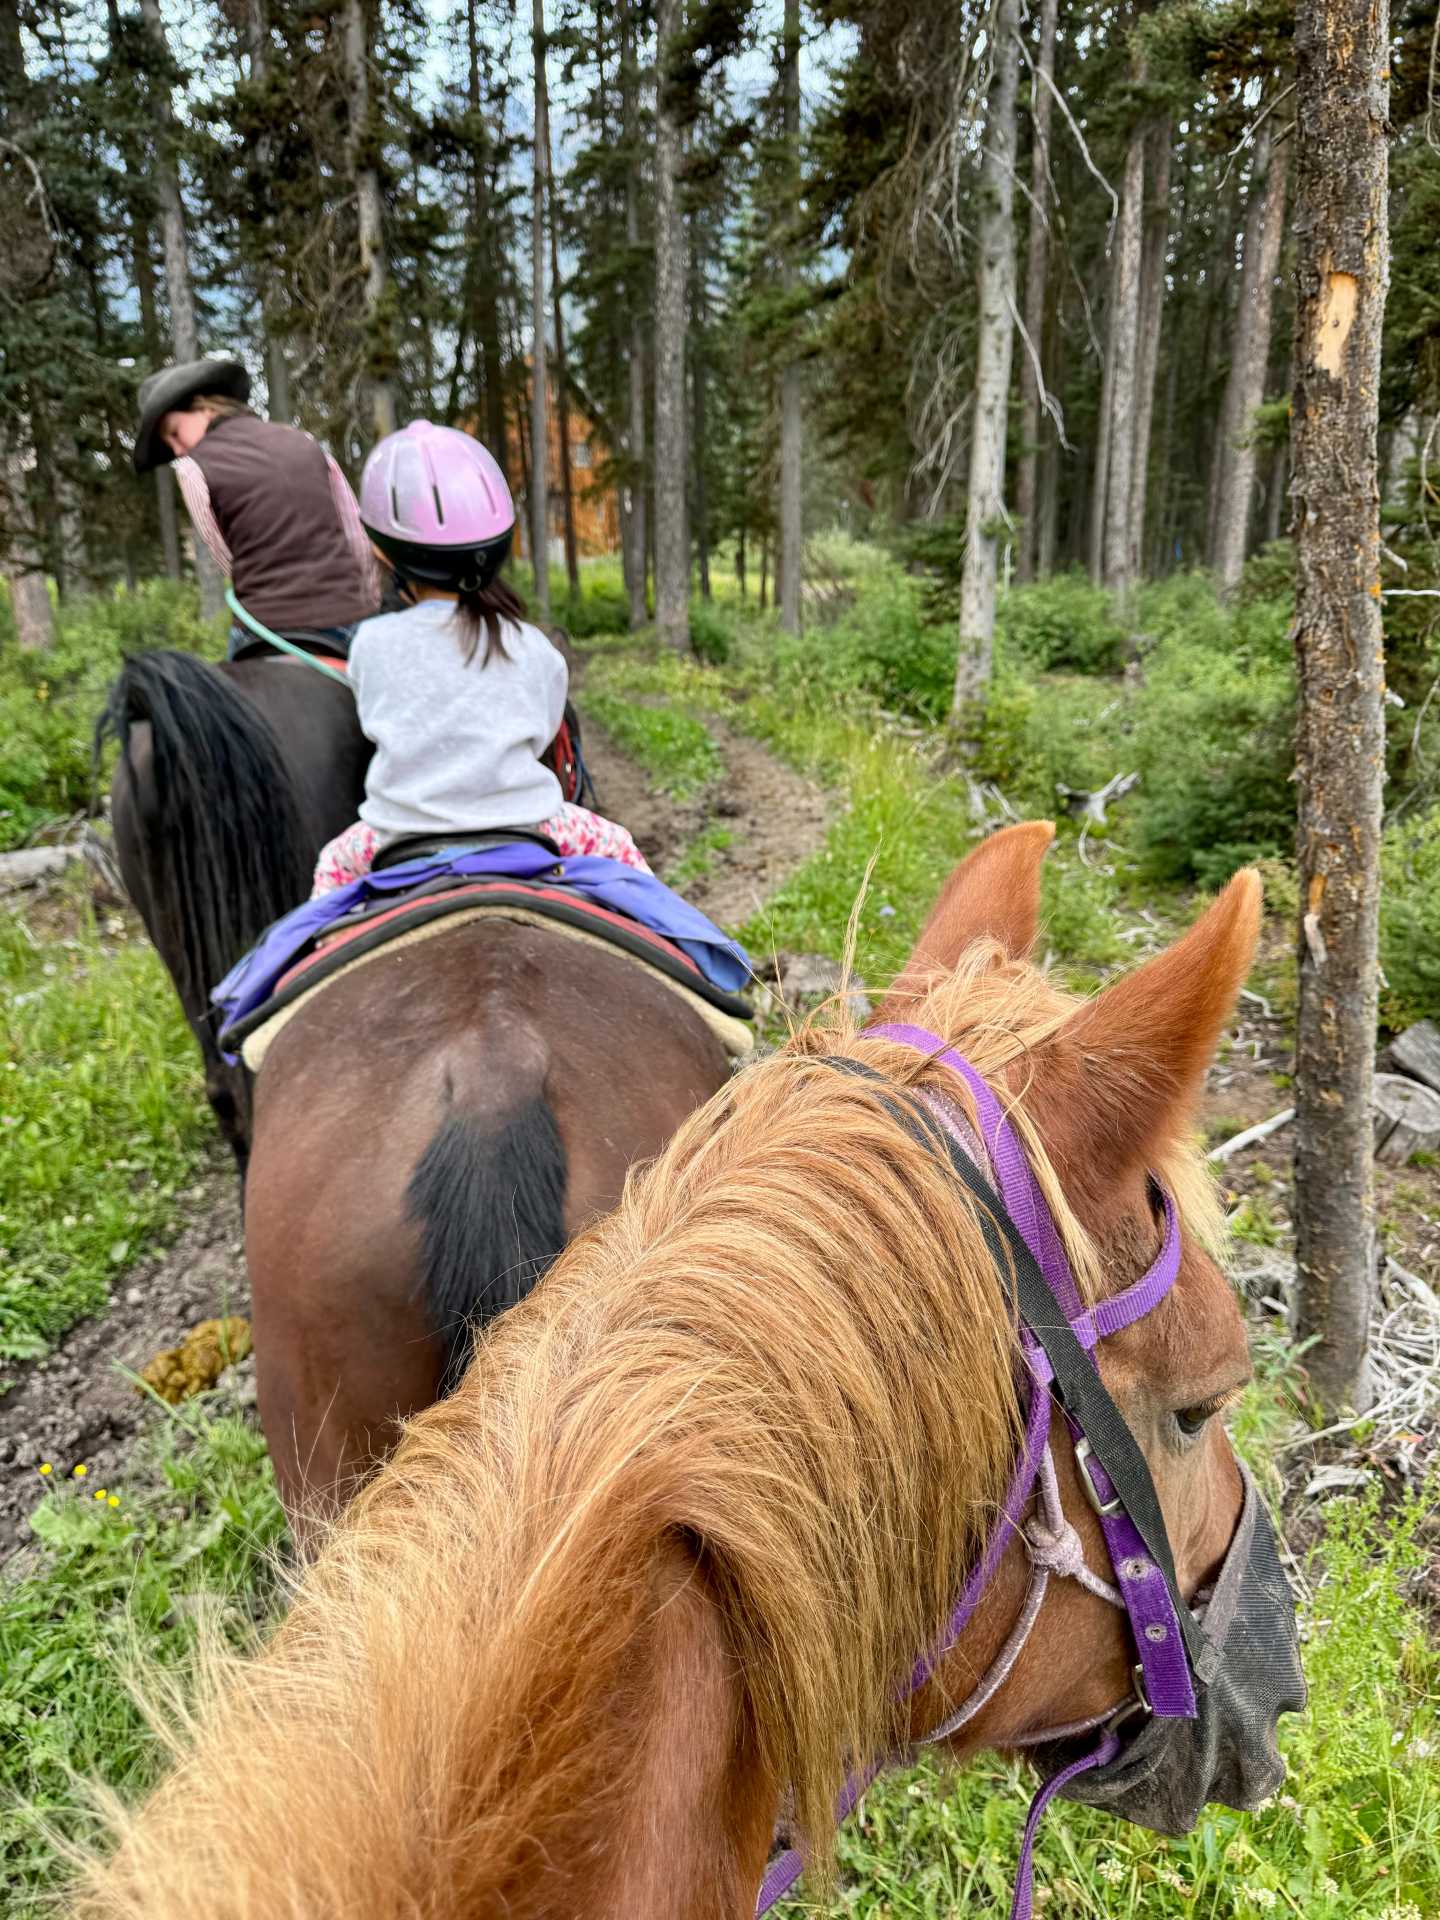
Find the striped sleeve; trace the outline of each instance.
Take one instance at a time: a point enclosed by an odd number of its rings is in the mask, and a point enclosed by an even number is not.
[[[197,535],[204,543],[225,578],[230,578],[232,570],[232,557],[227,543],[215,518],[206,481],[198,464],[186,455],[174,460],[173,469],[190,519]]]
[[[382,589],[376,557],[360,518],[359,507],[348,481],[333,457],[326,454],[332,496],[346,540],[360,570],[363,585],[373,609],[379,607]]]

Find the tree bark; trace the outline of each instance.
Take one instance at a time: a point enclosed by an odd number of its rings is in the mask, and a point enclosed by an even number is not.
[[[694,483],[694,528],[699,595],[703,601],[711,601],[709,510],[706,468],[708,440],[708,373],[705,347],[708,316],[703,248],[697,235],[693,249],[692,266],[692,311],[693,321],[691,365],[692,411],[692,448]]]
[[[1143,578],[1152,426],[1165,288],[1169,225],[1169,192],[1173,125],[1168,114],[1152,121],[1147,136],[1146,174],[1150,184],[1145,212],[1139,308],[1134,443],[1129,512],[1129,565],[1131,580]]]
[[[781,628],[790,633],[800,632],[803,540],[802,509],[802,404],[800,367],[792,355],[787,357],[781,376],[779,549],[777,559],[777,595]],[[781,218],[784,251],[783,280],[788,290],[798,285],[792,243],[785,242],[783,230],[787,218],[792,219],[800,188],[800,0],[785,0],[781,56],[786,192]]]
[[[626,147],[625,202],[627,266],[625,281],[629,317],[628,406],[625,436],[626,471],[622,482],[625,510],[623,516],[624,554],[631,631],[648,623],[648,547],[646,523],[646,378],[644,306],[639,287],[641,166],[638,121],[638,83],[633,12],[628,0],[620,0],[622,127]]]
[[[150,236],[136,202],[132,201],[130,214],[133,269],[139,303],[142,337],[151,367],[158,366],[163,358],[155,300],[154,266],[150,250]],[[182,576],[174,476],[167,464],[156,469],[154,475],[156,504],[164,567],[169,578],[178,581]]]
[[[385,247],[380,179],[372,144],[370,89],[370,30],[365,0],[344,0],[344,46],[349,115],[348,159],[357,205],[358,245],[363,284],[363,309],[366,337],[365,361],[370,433],[377,440],[397,430],[396,400],[391,370],[392,353],[387,305],[388,261]]]
[[[168,74],[171,62],[158,0],[141,0],[140,11],[159,77],[154,90],[156,137],[153,178],[161,213],[162,248],[170,311],[172,348],[177,362],[193,361],[201,356],[196,310],[188,252],[188,238],[176,155],[172,104]],[[224,609],[224,584],[204,542],[197,537],[192,544],[203,618],[216,620]]]
[[[555,386],[565,554],[567,581],[571,593],[579,595],[580,583],[570,444],[570,402],[562,307],[558,244],[558,224],[553,166],[547,152],[551,277],[555,350]],[[545,111],[548,125],[548,97]]]
[[[961,584],[959,646],[951,716],[957,722],[971,704],[984,699],[991,677],[996,599],[998,524],[1002,517],[1014,309],[1015,247],[1013,202],[1018,78],[1018,0],[998,0],[980,191],[977,361],[966,516],[966,541]]]
[[[1256,220],[1247,219],[1239,312],[1222,416],[1228,439],[1218,450],[1221,478],[1217,491],[1214,565],[1222,593],[1228,596],[1238,587],[1247,554],[1259,455],[1253,436],[1255,411],[1264,401],[1266,371],[1269,359],[1274,290],[1283,242],[1288,144],[1267,144],[1268,163],[1263,183],[1258,180],[1252,190],[1258,207]]]
[[[1375,1265],[1371,1103],[1377,1006],[1378,861],[1384,772],[1383,655],[1379,577],[1378,397],[1381,337],[1389,264],[1387,193],[1388,6],[1378,0],[1300,0],[1296,17],[1296,324],[1292,452],[1296,537],[1295,641],[1300,683],[1298,851],[1301,903],[1296,1071],[1296,1253],[1299,1276],[1298,1336],[1312,1345],[1305,1360],[1314,1394],[1327,1416],[1347,1406],[1363,1412],[1371,1397],[1367,1350]]]
[[[655,155],[656,292],[655,313],[655,531],[656,621],[660,638],[666,645],[683,650],[689,645],[689,559],[686,520],[686,408],[685,404],[686,240],[678,189],[681,154],[681,130],[668,74],[670,60],[682,27],[682,0],[657,0],[657,99]]]
[[[1039,42],[1031,102],[1032,132],[1029,211],[1023,321],[1030,345],[1020,352],[1020,448],[1016,476],[1016,508],[1019,525],[1016,579],[1022,584],[1036,578],[1040,546],[1038,466],[1041,449],[1041,399],[1034,359],[1043,359],[1050,243],[1049,212],[1050,130],[1058,0],[1042,0]]]
[[[490,175],[491,143],[484,129],[477,0],[466,0],[469,129],[472,235],[470,264],[470,292],[471,326],[477,342],[484,389],[484,416],[487,443],[502,468],[508,467],[509,455],[498,300],[496,290],[499,273],[493,219],[494,197]]]
[[[284,302],[278,267],[273,256],[273,242],[267,230],[265,254],[260,271],[260,296],[266,360],[268,415],[273,420],[287,425],[293,419],[288,362],[283,339]],[[246,22],[250,80],[253,88],[263,89],[271,73],[271,44],[267,0],[249,0]],[[256,142],[255,167],[267,193],[274,166],[272,139],[263,132]],[[271,226],[267,209],[266,227]]]
[[[0,551],[0,569],[9,586],[12,612],[20,648],[30,651],[48,650],[54,643],[54,620],[29,497],[27,463],[20,442],[15,421],[0,436],[0,454],[4,454],[0,475],[0,526],[5,532]]]
[[[1140,290],[1144,204],[1146,125],[1137,123],[1128,142],[1112,273],[1112,295],[1107,359],[1110,375],[1110,413],[1102,563],[1102,579],[1123,607],[1128,603],[1134,583],[1130,544],[1135,439]]]
[[[532,35],[535,81],[535,108],[532,205],[531,398],[530,526],[535,585],[534,596],[537,611],[547,619],[550,611],[548,501],[548,465],[545,204],[549,152],[548,105],[545,78],[546,54],[544,0],[532,0]]]

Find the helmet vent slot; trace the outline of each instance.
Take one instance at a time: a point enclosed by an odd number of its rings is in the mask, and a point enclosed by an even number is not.
[[[434,502],[438,524],[443,526],[445,517],[438,486],[432,483],[432,497]]]

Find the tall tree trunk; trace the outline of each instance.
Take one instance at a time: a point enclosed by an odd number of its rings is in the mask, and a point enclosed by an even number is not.
[[[1005,460],[1013,332],[1015,245],[1013,204],[1018,78],[1018,0],[998,0],[994,20],[994,41],[980,190],[977,360],[966,518],[966,540],[961,584],[959,646],[951,718],[958,720],[970,704],[984,699],[991,676],[996,603],[997,525],[1004,511]]]
[[[170,311],[173,353],[178,362],[193,361],[201,356],[185,219],[176,154],[172,104],[168,78],[160,77],[154,88],[156,138],[153,180],[161,212],[162,247]],[[215,620],[224,609],[224,584],[206,546],[197,536],[192,543],[203,618]],[[158,0],[140,0],[141,16],[159,76],[169,75],[170,59]]]
[[[532,30],[535,82],[535,111],[532,202],[531,401],[530,445],[531,449],[530,503],[532,555],[535,575],[535,604],[543,618],[550,613],[549,564],[548,465],[545,204],[549,141],[545,77],[546,55],[544,0],[533,0]]]
[[[1146,174],[1150,183],[1145,215],[1139,309],[1134,443],[1129,512],[1129,565],[1132,581],[1143,576],[1145,565],[1145,527],[1148,498],[1151,436],[1165,288],[1169,222],[1169,191],[1173,126],[1168,114],[1153,121],[1148,129]]]
[[[555,383],[567,582],[572,594],[579,595],[580,582],[570,443],[570,403],[562,308],[562,292],[559,266],[558,231],[554,177],[547,154],[547,170],[549,177],[550,251],[555,348]]]
[[[477,0],[467,0],[465,13],[468,66],[467,104],[471,124],[469,133],[472,237],[470,255],[470,323],[478,345],[484,389],[484,417],[487,443],[502,468],[508,467],[509,455],[497,286],[499,271],[493,219],[494,198],[491,179],[492,145],[484,125]]]
[[[1058,0],[1042,0],[1038,54],[1032,88],[1030,192],[1023,322],[1030,345],[1020,353],[1020,447],[1016,478],[1016,506],[1019,525],[1016,580],[1023,583],[1035,579],[1040,545],[1038,464],[1041,447],[1041,401],[1034,359],[1043,360],[1050,241],[1049,222],[1049,149]]]
[[[1267,489],[1265,521],[1265,539],[1271,543],[1281,538],[1286,526],[1285,513],[1287,497],[1288,450],[1282,446],[1276,448],[1271,457],[1271,466]]]
[[[1112,294],[1107,361],[1110,373],[1110,415],[1102,561],[1102,579],[1123,608],[1128,604],[1134,583],[1130,544],[1136,418],[1137,369],[1145,171],[1146,126],[1142,121],[1133,128],[1128,142],[1112,272]]]
[[[54,643],[54,620],[29,497],[27,463],[19,440],[23,422],[12,421],[7,429],[0,430],[0,525],[4,530],[4,541],[0,548],[0,569],[9,586],[12,612],[19,646],[28,651],[48,650]]]
[[[1247,220],[1240,303],[1223,414],[1230,441],[1219,450],[1222,478],[1218,491],[1214,564],[1222,592],[1228,596],[1238,587],[1247,553],[1259,455],[1253,436],[1255,411],[1263,403],[1269,355],[1274,292],[1283,243],[1288,143],[1268,145],[1268,164],[1263,182],[1257,181],[1251,191],[1258,203],[1258,219]]]
[[[699,593],[703,601],[711,600],[708,484],[706,472],[708,440],[708,379],[706,341],[708,314],[703,247],[697,233],[692,257],[692,316],[693,320],[691,366],[692,405],[693,411],[692,446],[694,481],[694,524]]]
[[[1363,1411],[1372,1396],[1366,1355],[1376,1256],[1371,1103],[1377,1004],[1379,849],[1384,771],[1383,652],[1379,590],[1379,496],[1376,443],[1381,334],[1388,277],[1388,8],[1384,0],[1300,0],[1296,15],[1297,293],[1292,451],[1296,538],[1295,640],[1301,697],[1297,750],[1301,914],[1296,1062],[1296,1253],[1299,1278],[1298,1336],[1310,1345],[1305,1362],[1316,1398],[1328,1416],[1347,1406]]]
[[[260,294],[267,377],[268,416],[273,420],[287,425],[293,419],[289,371],[284,342],[284,302],[279,270],[273,252],[270,215],[267,208],[265,256],[260,271]],[[250,85],[258,90],[266,87],[272,68],[270,30],[267,0],[249,0],[246,17]],[[264,193],[269,194],[274,165],[273,141],[268,133],[261,133],[256,143],[255,172],[264,183]]]
[[[1236,442],[1246,423],[1237,408],[1242,384],[1243,347],[1254,309],[1265,216],[1266,188],[1270,173],[1272,127],[1266,123],[1256,138],[1245,208],[1239,285],[1230,331],[1231,353],[1216,426],[1216,434],[1210,468],[1205,554],[1208,566],[1217,566],[1225,506],[1233,485],[1232,473]]]
[[[641,194],[638,83],[634,15],[630,0],[620,0],[622,126],[626,150],[625,175],[626,264],[625,287],[629,318],[628,399],[624,449],[626,468],[621,490],[625,505],[622,526],[625,542],[625,569],[629,600],[629,625],[633,631],[648,623],[648,567],[646,457],[646,372],[644,306],[637,283],[640,272],[640,236],[639,211]]]
[[[132,200],[131,215],[132,264],[139,302],[142,338],[151,367],[159,366],[163,356],[155,297],[153,260],[151,256],[149,233],[136,203]],[[164,566],[167,576],[178,581],[182,576],[174,476],[169,465],[156,468],[154,475],[157,514]]]
[[[382,196],[374,146],[370,92],[370,27],[366,0],[344,0],[344,44],[349,117],[348,161],[356,199],[359,257],[363,282],[363,310],[366,335],[366,377],[370,432],[376,440],[396,431],[397,414],[392,372],[391,324],[387,310],[388,259],[384,240]]]
[[[656,294],[655,309],[655,535],[656,625],[663,643],[680,650],[689,647],[689,555],[686,521],[686,418],[685,341],[686,319],[686,238],[678,188],[682,138],[669,68],[683,24],[682,0],[657,0],[657,97],[655,153]]]
[[[777,594],[782,628],[791,633],[800,632],[803,555],[802,492],[802,408],[801,369],[791,354],[781,374],[779,550],[777,564]],[[800,0],[785,0],[781,59],[787,203],[781,220],[793,220],[800,187]],[[795,289],[799,279],[793,260],[793,242],[785,242],[784,284]]]

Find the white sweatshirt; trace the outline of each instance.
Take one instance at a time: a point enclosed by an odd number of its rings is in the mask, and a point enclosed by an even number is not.
[[[537,826],[563,802],[559,781],[538,759],[554,738],[563,717],[569,675],[562,656],[533,624],[503,621],[504,656],[493,648],[482,666],[483,638],[474,660],[467,666],[454,602],[436,599],[361,623],[349,650],[349,679],[356,695],[360,725],[375,747],[360,817],[376,830],[380,848],[404,836]]]

